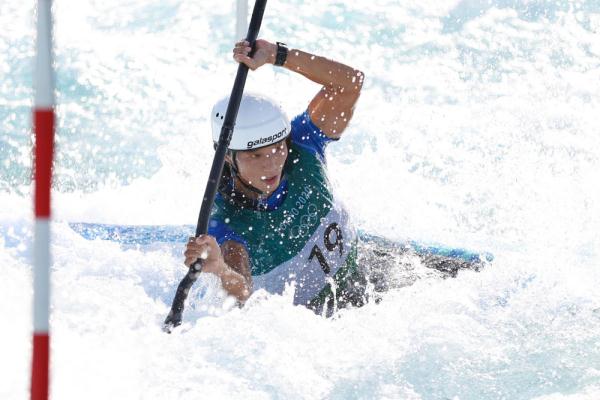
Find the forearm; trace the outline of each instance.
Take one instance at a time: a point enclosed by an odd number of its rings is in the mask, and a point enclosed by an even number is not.
[[[221,281],[223,289],[230,295],[236,298],[241,303],[243,303],[250,297],[252,290],[251,286],[244,276],[243,276],[225,264],[224,266],[218,275]]]
[[[311,101],[308,107],[312,121],[322,130],[324,134],[333,139],[339,138],[352,117],[355,104],[359,98],[365,74],[358,70],[338,62],[319,56],[314,55],[297,49],[290,49],[284,62],[283,67],[299,74],[322,86],[318,93]],[[250,44],[246,41],[237,42],[233,50],[234,60],[246,64],[252,71],[267,63],[274,64],[276,60],[277,50],[277,45],[262,39],[258,39],[255,44],[255,52],[252,58],[248,56],[251,50]]]
[[[203,273],[212,273],[218,277],[224,290],[230,295],[236,298],[240,303],[244,303],[251,295],[252,289],[251,277],[246,278],[246,277],[232,268],[222,259],[220,260],[204,264],[203,269]]]
[[[202,268],[203,273],[211,273],[215,275],[220,279],[222,286],[227,293],[235,298],[242,303],[249,298],[252,290],[252,279],[250,271],[247,252],[242,245],[233,241],[226,241],[221,250],[214,236],[208,235],[201,235],[196,238],[190,237],[184,253],[185,257],[185,264],[188,268],[199,259],[203,259]]]
[[[360,71],[341,63],[296,49],[290,49],[284,67],[292,71],[299,73],[312,81],[322,85],[321,89],[311,101],[308,108],[311,119],[327,136],[333,139],[338,139],[347,126],[353,115],[354,107],[360,95],[364,78],[364,74]]]
[[[363,74],[362,72],[344,64],[319,56],[314,55],[297,49],[290,49],[285,63],[284,67],[292,71],[299,73],[307,78],[328,88],[340,90],[342,93],[359,92],[361,88],[363,80]]]

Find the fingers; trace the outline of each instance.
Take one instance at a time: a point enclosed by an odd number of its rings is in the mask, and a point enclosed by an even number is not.
[[[243,39],[241,39],[241,40],[235,43],[235,47],[244,46],[250,46],[250,44],[247,40]]]
[[[240,53],[247,54],[251,51],[251,47],[249,42],[244,40],[244,41],[237,42],[234,47],[233,52],[235,54]]]
[[[217,257],[220,254],[219,247],[214,237],[207,235],[201,235],[197,238],[189,237],[184,254],[185,259],[184,264],[188,267],[198,259],[207,260],[205,259]]]
[[[205,246],[201,246],[193,248],[189,248],[191,247],[189,245],[184,252],[185,259],[184,264],[189,267],[190,265],[200,258],[204,254],[208,253],[208,248]]]
[[[201,236],[197,238],[191,238],[188,242],[186,246],[186,252],[198,252],[205,251],[213,247],[217,246],[216,241],[211,236],[205,235],[206,236]]]
[[[236,43],[232,51],[234,60],[238,62],[243,63],[253,70],[257,68],[256,62],[254,59],[248,56],[252,49],[249,42],[244,40]]]
[[[237,53],[233,54],[233,59],[238,62],[246,64],[248,67],[252,68],[254,67],[255,61],[245,53]]]
[[[203,260],[207,259],[207,255],[210,250],[206,248],[199,250],[193,250],[185,251],[184,254],[185,258],[184,263],[188,267],[199,259]]]
[[[217,244],[216,240],[213,236],[206,234],[202,235],[201,235],[196,238],[190,238],[190,242],[191,244],[191,239],[194,239],[194,243],[198,245],[207,245],[211,247],[213,246],[217,246]]]
[[[248,55],[252,49],[249,42],[247,41],[241,41],[237,43],[236,43],[232,51],[235,59],[238,61],[236,57],[240,55],[244,56],[248,56]]]

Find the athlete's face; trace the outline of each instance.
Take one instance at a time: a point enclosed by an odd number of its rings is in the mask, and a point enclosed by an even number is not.
[[[271,194],[278,186],[280,182],[283,168],[288,154],[287,142],[284,140],[281,142],[254,150],[242,151],[237,152],[236,157],[240,176],[245,182],[250,184],[266,194]]]

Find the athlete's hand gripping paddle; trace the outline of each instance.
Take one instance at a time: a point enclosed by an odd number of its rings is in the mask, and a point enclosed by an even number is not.
[[[226,153],[232,136],[249,68],[241,62],[238,67],[237,73],[226,112],[218,143],[201,206],[196,231],[196,237],[207,233],[210,214],[222,172]],[[187,273],[178,286],[170,311],[163,324],[163,330],[169,334],[173,328],[181,324],[185,300],[191,287],[200,274],[203,260],[199,259],[191,265]],[[254,51],[255,43],[260,27],[266,5],[266,0],[256,0],[250,22],[246,39],[251,45],[252,49],[250,57]]]

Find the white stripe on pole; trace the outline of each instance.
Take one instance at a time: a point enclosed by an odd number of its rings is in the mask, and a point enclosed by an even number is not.
[[[34,82],[35,92],[35,104],[36,108],[51,108],[54,104],[54,83],[52,69],[52,27],[51,10],[52,0],[38,0],[37,23],[36,61]]]
[[[237,0],[236,23],[236,33],[235,40],[236,42],[241,39],[245,38],[247,33],[248,27],[248,23],[247,19],[248,15],[248,0]]]
[[[49,243],[50,239],[49,224],[49,220],[44,218],[37,218],[35,224],[34,257],[34,332],[39,333],[49,333],[49,318],[50,280],[50,258]]]

